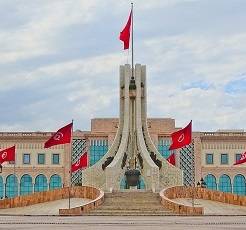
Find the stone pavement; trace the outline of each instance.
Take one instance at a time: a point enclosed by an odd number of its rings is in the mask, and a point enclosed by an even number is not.
[[[219,202],[211,201],[212,200],[195,199],[194,202],[195,207],[200,206],[204,207],[204,214],[207,215],[246,215],[246,207],[244,206],[235,205],[227,204]],[[176,202],[187,205],[192,206],[192,199],[182,198],[177,198],[179,199],[174,199]]]
[[[24,207],[15,208],[7,209],[0,209],[0,215],[6,214],[15,215],[58,215],[59,213],[59,209],[64,208],[68,208],[68,199],[61,199],[63,200],[59,200],[48,202],[32,205]],[[78,198],[72,198],[70,199],[71,203],[71,208],[87,203],[91,200],[90,199]],[[0,228],[1,230],[1,226]]]
[[[158,230],[163,230],[167,229],[170,230],[203,230],[207,229],[212,230],[234,230],[232,229],[242,230],[246,229],[246,216],[202,216],[196,217],[174,216],[130,216],[126,217],[118,216],[85,216],[69,217],[47,216],[0,216],[0,229],[13,230],[17,229],[20,230],[31,230],[50,229],[54,230],[58,229],[61,230],[65,229],[74,230],[80,229],[87,230],[99,230],[109,229],[116,230],[141,230],[145,229]]]

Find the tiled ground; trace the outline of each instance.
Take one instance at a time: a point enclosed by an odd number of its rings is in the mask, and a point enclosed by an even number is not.
[[[62,199],[64,200],[60,200],[49,202],[37,204],[25,207],[14,208],[10,209],[0,209],[0,215],[3,214],[22,215],[58,215],[59,213],[59,209],[64,208],[68,208],[68,199]],[[91,201],[89,199],[75,198],[71,198],[71,208],[74,207],[79,206],[88,202],[89,201]]]
[[[244,206],[232,205],[219,202],[212,201],[208,200],[196,199],[194,201],[194,205],[196,206],[200,206],[204,207],[204,214],[207,215],[246,215],[246,207]],[[188,199],[181,198],[177,199],[173,199],[179,203],[191,206],[192,204],[192,199]]]

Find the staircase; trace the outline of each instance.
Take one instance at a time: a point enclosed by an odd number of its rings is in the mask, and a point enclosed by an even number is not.
[[[167,210],[161,205],[160,200],[159,193],[155,193],[143,191],[134,192],[121,192],[105,193],[105,200],[103,204],[96,209],[87,214],[90,215],[97,216],[157,216],[170,215],[174,214],[171,211]]]

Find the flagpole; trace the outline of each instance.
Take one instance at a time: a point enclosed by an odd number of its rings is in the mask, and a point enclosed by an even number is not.
[[[16,153],[15,151],[15,155],[14,168],[14,194],[16,191],[16,181],[17,183],[16,176],[16,168],[15,170],[16,162]],[[18,197],[18,194],[17,195]]]
[[[68,201],[69,203],[69,210],[71,207],[71,196],[70,192],[72,181],[72,172],[71,168],[72,162],[72,157],[73,147],[72,143],[73,139],[73,118],[72,120],[72,128],[71,135],[70,148],[71,152],[70,150],[70,166],[69,170],[70,174],[69,187],[69,195],[68,193],[69,197]]]
[[[131,41],[131,46],[132,50],[131,48],[132,54],[132,79],[134,79],[134,56],[133,47],[134,49],[133,42],[133,3],[131,3],[131,10],[132,16],[131,14],[132,18],[131,22],[132,20],[131,24],[132,23],[131,27],[132,31],[130,32],[132,32]]]

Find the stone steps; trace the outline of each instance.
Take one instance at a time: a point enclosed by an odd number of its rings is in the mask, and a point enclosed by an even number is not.
[[[158,193],[146,192],[142,191],[140,192],[132,191],[128,191],[130,192],[105,193],[105,199],[104,203],[95,210],[91,211],[88,215],[93,215],[97,216],[101,215],[110,216],[152,216],[156,215],[159,216],[168,215],[172,215],[172,212],[164,209],[160,202],[160,198]]]

